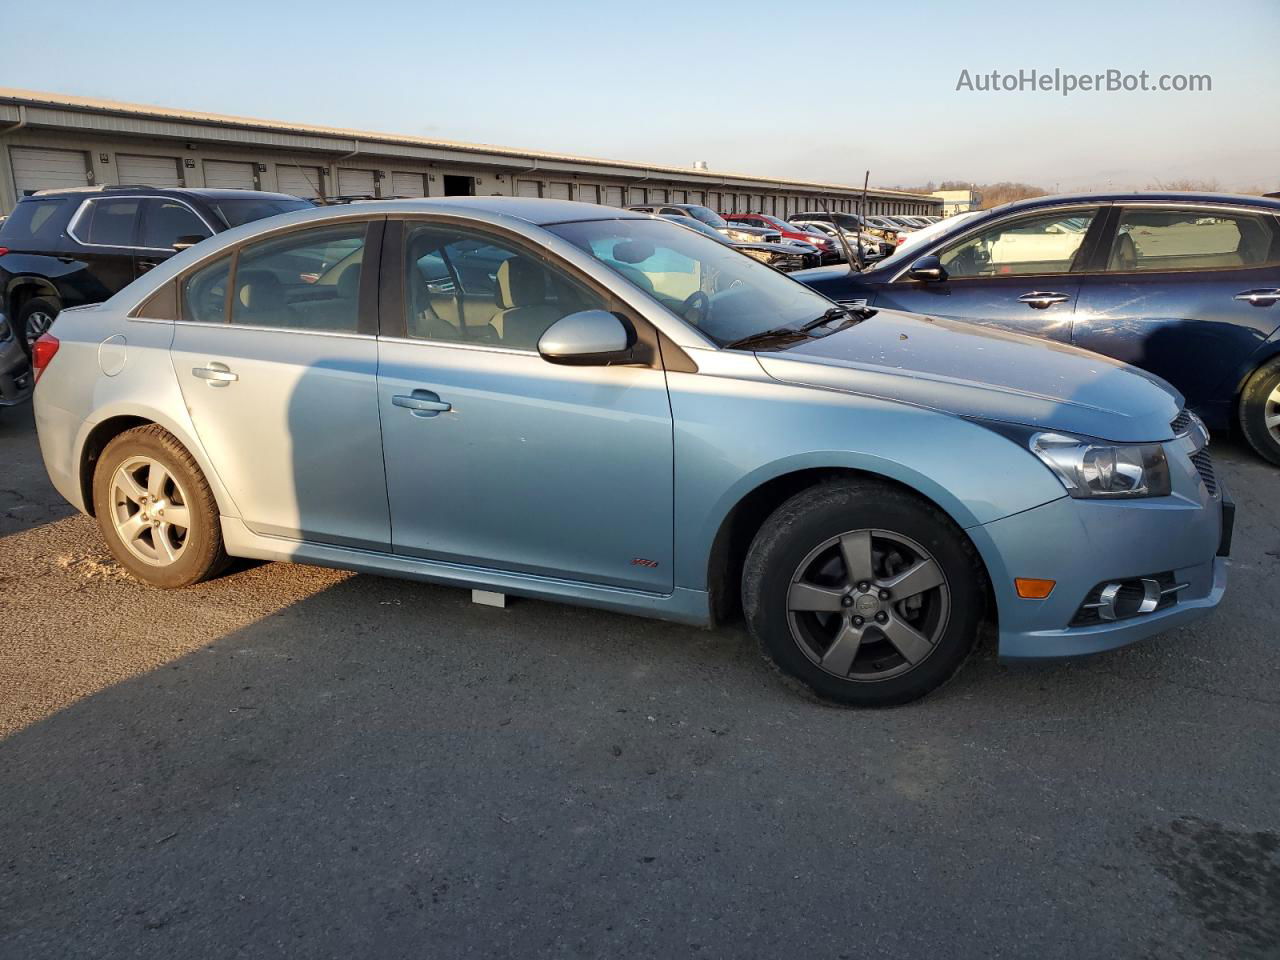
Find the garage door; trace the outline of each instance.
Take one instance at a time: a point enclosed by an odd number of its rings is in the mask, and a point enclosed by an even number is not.
[[[613,186],[605,186],[605,203],[610,206],[621,207],[623,204],[623,191],[621,187]]]
[[[345,196],[376,197],[376,178],[373,170],[341,168],[338,171],[338,195]]]
[[[256,189],[253,163],[206,160],[204,166],[205,186],[209,188],[224,189]]]
[[[424,175],[419,173],[408,173],[392,172],[392,191],[395,196],[406,197],[427,197]]]
[[[569,183],[555,182],[550,182],[548,197],[555,199],[567,200],[571,199],[571,187]]]
[[[578,200],[594,204],[599,202],[599,190],[598,186],[591,184],[578,184]]]
[[[517,195],[527,197],[536,197],[540,196],[540,185],[538,181],[524,180],[520,180],[517,184]]]
[[[276,176],[277,188],[279,192],[307,199],[314,199],[322,196],[322,175],[321,168],[307,165],[302,166],[278,164],[276,168]]]
[[[166,157],[119,154],[116,159],[119,184],[125,185],[141,185],[157,187],[180,187],[184,186],[180,171],[180,160],[175,157]]]
[[[39,190],[88,186],[90,182],[88,174],[88,157],[83,151],[21,147],[13,147],[10,154],[15,187],[18,197],[26,196]]]

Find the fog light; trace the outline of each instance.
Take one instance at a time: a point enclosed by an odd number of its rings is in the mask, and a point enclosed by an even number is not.
[[[1015,588],[1019,598],[1030,599],[1045,599],[1051,594],[1056,584],[1054,580],[1030,578],[1015,578]]]

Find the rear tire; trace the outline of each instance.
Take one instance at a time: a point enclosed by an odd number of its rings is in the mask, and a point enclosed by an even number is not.
[[[818,698],[844,705],[886,707],[918,699],[941,686],[959,670],[975,646],[986,598],[985,577],[977,553],[962,531],[935,506],[907,491],[879,480],[861,479],[825,483],[797,494],[777,509],[759,530],[748,553],[743,572],[743,606],[749,628],[776,667],[806,685]]]
[[[37,338],[47,331],[61,310],[61,305],[54,300],[43,297],[35,297],[26,301],[20,309],[16,319],[22,345],[29,357],[32,352],[32,346]]]
[[[1247,382],[1242,392],[1239,407],[1239,421],[1245,437],[1258,454],[1274,464],[1280,465],[1280,358],[1276,358],[1258,369]]]
[[[155,423],[130,429],[108,442],[96,465],[93,484],[94,512],[106,544],[119,563],[138,580],[153,586],[172,589],[189,586],[218,574],[229,563],[221,535],[219,513],[215,499],[194,458],[176,438]]]

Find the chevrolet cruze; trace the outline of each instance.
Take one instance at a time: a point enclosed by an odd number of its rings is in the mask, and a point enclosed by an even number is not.
[[[953,676],[972,650],[982,622],[994,622],[1005,659],[1059,658],[1114,648],[1205,616],[1223,596],[1232,511],[1208,457],[1206,431],[1164,382],[1111,359],[998,331],[887,310],[848,309],[714,240],[647,214],[561,201],[491,197],[370,203],[289,214],[221,233],[165,262],[103,304],[66,310],[35,347],[37,422],[46,468],[61,494],[96,518],[110,551],[137,579],[179,588],[218,574],[230,555],[330,565],[709,625],[740,611],[769,658],[823,698],[847,704],[886,705],[920,697]]]

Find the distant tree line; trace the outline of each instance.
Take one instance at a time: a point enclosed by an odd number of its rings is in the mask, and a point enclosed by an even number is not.
[[[921,186],[903,186],[891,188],[913,193],[928,194],[938,190],[975,190],[981,197],[981,208],[987,209],[1009,202],[1027,198],[1047,195],[1050,191],[1037,185],[1006,181],[984,184],[955,180],[947,180],[940,183],[931,181]],[[1141,189],[1160,191],[1220,192],[1224,189],[1216,179],[1181,178],[1161,181],[1155,178]],[[1226,191],[1250,195],[1263,195],[1280,189],[1276,186],[1268,187],[1256,185],[1243,189]],[[1081,191],[1096,190],[1102,192],[1112,189],[1123,189],[1100,185],[1094,185]]]

